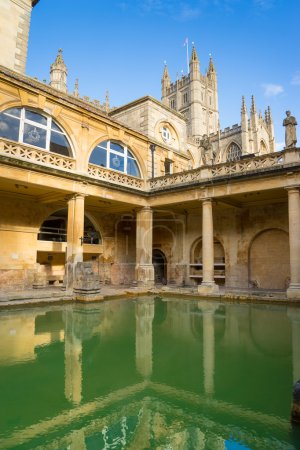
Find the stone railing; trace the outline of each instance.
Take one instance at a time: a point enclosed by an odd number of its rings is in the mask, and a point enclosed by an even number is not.
[[[256,171],[263,169],[269,168],[276,167],[283,165],[284,161],[283,152],[275,152],[260,156],[242,159],[237,161],[219,164],[211,168],[211,177],[214,178],[219,176],[223,176],[235,174],[242,174],[247,172]]]
[[[14,142],[6,139],[0,138],[0,155],[14,158],[20,160],[44,166],[56,168],[70,172],[71,171],[76,173],[76,160],[40,149],[35,148],[28,145]],[[119,185],[142,190],[145,186],[144,180],[124,174],[119,172],[115,172],[111,170],[91,164],[89,164],[86,176]]]
[[[144,180],[122,173],[113,171],[109,169],[102,167],[96,165],[90,164],[88,166],[88,175],[93,178],[119,185],[120,186],[125,186],[133,188],[142,190],[145,186]]]
[[[5,139],[0,138],[0,155],[5,156],[11,157],[37,164],[42,165],[50,166],[64,170],[70,171],[71,170],[75,170],[75,160],[71,158],[53,153],[44,150],[31,147],[24,144],[18,143],[13,142]]]
[[[187,171],[159,177],[149,180],[149,189],[154,190],[181,184],[188,184],[199,181],[212,180],[219,177],[236,176],[243,174],[258,173],[258,172],[281,167],[285,164],[300,164],[299,150],[294,149],[278,152],[276,152],[260,156],[245,158],[237,161],[218,164],[214,166],[203,166],[199,168]]]

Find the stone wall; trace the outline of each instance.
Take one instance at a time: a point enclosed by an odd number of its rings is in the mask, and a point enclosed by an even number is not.
[[[27,53],[28,39],[32,5],[32,0],[0,0],[0,17],[1,39],[1,43],[0,64],[21,73],[25,73]]]

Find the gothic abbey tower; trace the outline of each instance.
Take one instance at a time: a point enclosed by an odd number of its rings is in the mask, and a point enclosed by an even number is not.
[[[216,133],[219,127],[218,98],[217,76],[212,57],[210,59],[209,66],[206,74],[202,75],[200,71],[200,63],[195,46],[193,47],[189,65],[189,74],[178,79],[175,82],[171,83],[167,66],[165,66],[162,81],[162,103],[184,115],[188,122],[187,129],[187,135],[196,139],[206,134]]]
[[[37,4],[39,0],[0,0],[1,32],[1,41],[0,64],[13,70],[20,73],[25,74],[26,63],[28,42],[29,31],[32,8]]]

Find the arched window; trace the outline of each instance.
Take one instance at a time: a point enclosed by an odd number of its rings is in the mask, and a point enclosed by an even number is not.
[[[232,142],[228,148],[227,153],[227,162],[231,162],[236,161],[240,159],[242,155],[241,149],[240,148],[236,143]]]
[[[108,140],[109,141],[104,141],[97,145],[92,152],[90,158],[89,163],[126,173],[132,176],[140,177],[140,171],[136,159],[133,154],[128,148],[128,147],[112,141]]]
[[[42,224],[38,234],[38,240],[58,242],[67,242],[67,229],[68,213],[67,209],[62,209],[50,215]],[[84,226],[83,243],[94,244],[101,244],[101,237],[100,233],[96,230],[94,226],[88,217],[84,216]]]
[[[265,142],[262,140],[261,139],[260,146],[260,154],[262,154],[262,155],[267,153],[267,148]]]
[[[51,117],[45,116],[26,108],[13,108],[6,110],[0,114],[0,137],[6,138],[15,141],[41,148],[64,156],[72,156],[72,153],[70,145],[64,132],[54,121]]]

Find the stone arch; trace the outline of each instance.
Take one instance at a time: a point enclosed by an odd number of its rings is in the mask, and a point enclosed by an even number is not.
[[[169,145],[174,148],[178,148],[179,146],[179,136],[177,131],[174,125],[167,120],[160,120],[156,123],[155,128],[155,135],[159,142],[160,141],[161,141],[165,144]],[[172,138],[170,143],[166,142],[162,137],[162,131],[161,131],[163,127],[167,127],[171,132],[171,136]]]
[[[166,256],[162,250],[160,249],[154,248],[152,254],[152,258],[154,269],[155,280],[155,284],[159,283],[166,284],[167,284],[167,260]]]
[[[202,262],[202,237],[200,237],[195,240],[191,247],[190,254],[190,260],[192,264],[198,262]],[[214,256],[215,262],[225,262],[225,252],[224,247],[220,239],[215,237],[214,238]]]
[[[286,289],[289,282],[290,272],[289,249],[289,239],[287,231],[277,228],[270,228],[262,231],[255,236],[249,246],[249,286],[265,289]]]
[[[214,236],[214,261],[215,281],[219,284],[225,284],[226,264],[225,251],[224,246],[220,239]],[[202,276],[202,237],[195,240],[191,247],[190,252],[190,278],[195,280],[197,283],[201,282]]]
[[[39,227],[38,236],[38,240],[42,240],[58,242],[66,242],[67,238],[67,232],[68,208],[62,208],[60,209],[56,209],[43,220]],[[90,243],[102,243],[102,234],[99,227],[97,222],[94,218],[89,212],[85,211],[84,215],[85,217],[85,224],[84,229],[85,237],[86,241],[97,241],[95,242],[87,242]],[[97,237],[93,236],[95,231],[97,233]],[[51,221],[54,224],[51,227]]]
[[[59,154],[71,158],[75,159],[76,152],[75,151],[76,146],[73,141],[72,136],[72,132],[69,126],[65,122],[64,120],[52,114],[47,110],[33,105],[23,104],[18,104],[15,102],[10,102],[10,107],[6,107],[0,111],[0,122],[1,120],[1,116],[4,121],[2,124],[5,125],[5,115],[6,119],[11,113],[13,117],[9,120],[13,120],[16,124],[18,120],[19,131],[21,128],[21,133],[24,142],[25,134],[23,127],[24,125],[33,127],[36,126],[34,129],[37,135],[36,128],[37,128],[45,133],[50,136],[50,140],[43,138],[45,140],[40,146],[36,143],[27,143],[27,145],[32,145],[36,146],[42,150],[45,150],[55,154]],[[26,118],[26,111],[34,113],[47,119],[47,123],[42,124],[37,118]],[[57,139],[57,135],[63,136],[65,142],[62,146],[61,140]],[[65,155],[61,152],[63,147],[70,155]],[[20,143],[19,135],[17,139],[11,138],[8,138]],[[19,110],[19,114],[15,114],[16,110]],[[14,112],[7,112],[14,109]],[[52,119],[50,123],[48,119]],[[31,120],[31,124],[27,121]],[[52,124],[56,125],[54,128]],[[1,125],[0,127],[0,133],[1,131]]]
[[[260,147],[259,151],[260,155],[264,155],[264,154],[268,153],[268,148],[263,138],[262,140],[261,138],[260,143]]]
[[[134,143],[132,143],[130,139],[121,140],[117,138],[112,137],[106,134],[94,140],[90,146],[88,152],[87,150],[86,158],[84,163],[84,167],[87,172],[88,166],[92,155],[97,146],[107,141],[114,143],[127,148],[133,155],[138,167],[140,174],[139,178],[144,179],[146,173],[146,168],[145,163]],[[110,170],[115,170],[108,167],[105,167]]]

